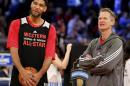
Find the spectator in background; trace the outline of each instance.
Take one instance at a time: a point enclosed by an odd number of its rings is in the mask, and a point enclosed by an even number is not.
[[[84,43],[85,38],[86,40],[85,36],[86,38],[85,33],[86,35],[85,28],[85,23],[80,19],[79,15],[74,15],[74,17],[68,22],[67,29],[67,38],[73,40],[75,40],[76,43]]]
[[[95,11],[91,10],[93,11],[90,11],[88,16],[86,20],[86,33],[87,37],[86,35],[87,39],[93,40],[91,39],[95,38],[99,36],[99,33],[97,23],[97,17]]]
[[[64,22],[63,19],[59,19],[61,20],[58,20],[56,25],[57,27],[57,32],[58,42],[58,46],[57,46],[59,49],[59,51],[60,53],[62,57],[64,52],[65,54],[65,45],[66,31],[66,27]]]
[[[128,13],[126,12],[122,12],[122,14],[119,20],[119,24],[123,30],[125,30],[127,25],[128,15]]]
[[[79,19],[79,15],[74,15],[72,19],[70,19],[69,23],[68,21],[67,30],[67,36],[71,36],[73,32],[74,27],[75,27],[77,22]]]

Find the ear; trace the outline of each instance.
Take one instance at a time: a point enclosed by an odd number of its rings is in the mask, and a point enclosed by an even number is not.
[[[46,12],[47,10],[47,6],[45,6],[43,11]]]
[[[32,6],[33,2],[31,2],[30,9]]]
[[[114,26],[115,24],[115,19],[113,18],[111,18],[111,25]]]

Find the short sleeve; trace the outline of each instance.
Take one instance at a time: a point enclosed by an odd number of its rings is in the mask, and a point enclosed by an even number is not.
[[[18,36],[20,25],[20,20],[18,18],[17,20],[13,20],[10,25],[9,28],[8,36],[7,43],[7,48],[9,48],[13,47],[18,48]]]
[[[45,57],[51,59],[53,59],[54,61],[55,57],[55,53],[56,39],[56,31],[54,26],[52,24],[50,27],[49,35],[48,36],[46,48]]]

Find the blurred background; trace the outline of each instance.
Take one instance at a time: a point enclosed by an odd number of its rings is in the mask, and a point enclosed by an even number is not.
[[[63,57],[65,52],[65,45],[70,42],[74,44],[71,55],[71,58],[73,60],[69,60],[73,62],[76,59],[73,59],[72,58],[78,58],[80,54],[82,54],[88,43],[93,39],[99,36],[99,34],[97,24],[98,15],[99,9],[103,7],[107,7],[114,11],[118,17],[118,20],[115,26],[114,28],[113,26],[113,31],[115,32],[128,42],[130,39],[130,0],[48,0],[48,9],[46,14],[42,16],[45,19],[49,22],[53,23],[55,25],[57,32],[58,39],[58,43],[57,48],[58,46],[60,56]],[[18,18],[24,17],[29,15],[30,5],[30,4],[32,0],[0,0],[0,61],[1,63],[1,57],[3,62],[3,53],[9,53],[9,51],[6,47],[6,42],[8,34],[9,26],[11,21]],[[6,64],[3,65],[0,63],[0,71],[6,67],[8,68],[8,65],[10,68],[10,64],[4,65]],[[71,69],[72,64],[69,64],[67,71]],[[5,77],[9,76],[9,72]],[[5,85],[1,85],[0,83],[0,86],[4,86]],[[9,71],[8,69],[7,72]],[[1,72],[0,75],[1,77]]]
[[[114,11],[117,15],[118,17],[118,21],[116,25],[113,29],[114,33],[115,32],[124,38],[124,39],[129,40],[130,38],[130,0],[47,0],[49,1],[47,13],[44,15],[43,16],[47,21],[53,23],[55,26],[57,30],[57,33],[59,40],[60,47],[63,47],[62,44],[70,42],[78,44],[86,45],[90,40],[99,36],[97,25],[98,12],[100,8],[105,7],[107,7]],[[15,19],[27,16],[29,13],[30,8],[30,4],[32,0],[0,0],[0,51],[4,51],[6,50],[5,43],[6,45],[6,40],[8,33],[8,29],[11,21]]]

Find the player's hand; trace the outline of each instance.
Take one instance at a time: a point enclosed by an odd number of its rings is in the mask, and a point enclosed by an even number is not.
[[[34,76],[31,71],[24,69],[23,68],[20,72],[21,77],[23,81],[24,86],[35,86],[36,82],[34,78]]]
[[[33,86],[37,86],[37,85],[39,82],[42,76],[41,76],[39,72],[34,74],[34,78],[36,82],[37,83]]]

